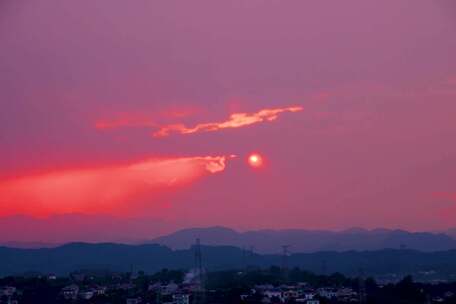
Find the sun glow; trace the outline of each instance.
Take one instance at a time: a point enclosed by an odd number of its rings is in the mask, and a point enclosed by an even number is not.
[[[256,168],[261,167],[263,164],[263,159],[260,154],[255,153],[250,155],[249,154],[248,161],[249,165]]]

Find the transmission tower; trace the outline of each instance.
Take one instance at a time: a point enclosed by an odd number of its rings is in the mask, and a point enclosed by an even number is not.
[[[253,267],[253,269],[256,265],[255,256],[255,247],[251,245],[250,246],[248,252],[248,257],[247,262],[248,260],[248,266]]]
[[[366,290],[364,276],[364,270],[361,268],[360,267],[358,280],[359,288],[359,303],[361,304],[365,304],[366,302]]]
[[[247,250],[243,245],[242,249],[242,253],[241,268],[242,269],[245,271],[247,271],[248,266],[247,263]]]
[[[327,262],[326,260],[322,260],[321,267],[321,273],[322,275],[326,275],[328,274],[327,267]]]
[[[288,262],[289,250],[288,250],[291,245],[282,245],[282,270],[284,277],[285,281],[288,281]]]
[[[193,302],[195,304],[201,304],[205,302],[205,294],[204,277],[204,273],[202,260],[202,256],[200,240],[199,238],[196,239],[195,248],[195,269],[197,281],[197,285],[195,290]]]
[[[202,256],[200,240],[199,238],[196,239],[195,250],[195,268],[197,272],[199,282],[202,283],[202,274],[203,270],[202,261]]]
[[[156,296],[156,302],[157,304],[161,304],[162,297],[161,292],[161,288],[158,288]]]

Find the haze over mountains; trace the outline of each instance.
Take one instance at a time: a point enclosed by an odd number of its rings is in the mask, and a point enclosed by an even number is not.
[[[34,248],[54,246],[72,242],[103,242],[136,243],[172,232],[174,229],[164,221],[156,219],[134,218],[124,218],[105,215],[66,214],[62,215],[56,215],[45,218],[37,218],[26,216],[22,216],[0,217],[0,245],[24,248]]]
[[[446,233],[416,232],[409,232],[402,230],[380,229],[368,230],[357,228],[340,231],[310,230],[300,229],[268,230],[256,230],[241,232],[223,227],[196,228],[176,230],[176,225],[161,220],[120,218],[99,215],[95,216],[72,214],[39,219],[20,216],[0,218],[0,245],[19,248],[33,248],[52,247],[71,242],[108,242],[134,244],[140,244],[147,243],[164,245],[173,249],[187,249],[194,243],[196,238],[200,238],[202,244],[214,246],[233,246],[250,250],[264,254],[272,254],[280,252],[282,245],[291,245],[290,250],[295,253],[300,252],[361,250],[377,250],[387,248],[399,249],[404,248],[429,252],[443,250],[456,249],[456,240],[450,236],[456,236],[455,230],[450,230]],[[64,222],[66,228],[57,228],[62,227]]]
[[[340,231],[331,231],[298,229],[238,231],[223,227],[192,228],[173,231],[173,226],[168,223],[143,219],[123,219],[106,216],[66,215],[42,219],[33,219],[22,217],[0,218],[0,275],[18,274],[30,271],[64,274],[80,269],[104,269],[116,271],[128,271],[130,266],[134,264],[137,269],[152,272],[165,267],[172,269],[187,269],[193,267],[194,257],[193,245],[198,237],[202,241],[205,264],[210,270],[241,268],[249,265],[264,267],[281,264],[282,254],[282,245],[290,245],[289,266],[297,266],[316,272],[321,271],[321,265],[325,264],[329,272],[338,271],[349,275],[356,274],[360,266],[372,274],[385,274],[389,272],[407,272],[437,270],[443,273],[449,269],[456,274],[456,240],[444,233],[418,232],[409,232],[402,230],[380,229],[369,230],[357,228]],[[57,229],[63,221],[70,229]]]
[[[315,230],[292,229],[282,230],[263,230],[240,232],[222,227],[213,227],[209,228],[200,228],[186,229],[155,239],[150,242],[167,246],[174,249],[183,249],[188,248],[194,243],[196,238],[200,238],[204,244],[215,246],[234,246],[265,254],[280,253],[282,245],[289,245],[292,252],[344,251],[353,250],[379,250],[387,248],[395,249],[404,248],[428,252],[445,250],[456,249],[456,240],[443,233],[411,232],[400,230],[379,229],[369,230],[358,228],[349,229],[339,232]]]

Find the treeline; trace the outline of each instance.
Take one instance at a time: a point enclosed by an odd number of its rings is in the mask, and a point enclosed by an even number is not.
[[[152,245],[91,244],[76,243],[55,248],[45,249],[17,249],[0,247],[0,276],[13,275],[19,275],[31,271],[42,273],[55,273],[59,275],[67,275],[75,270],[83,268],[98,269],[106,269],[119,272],[129,272],[130,266],[152,273],[164,268],[173,269],[188,269],[194,266],[194,250],[172,250],[164,246]],[[404,274],[433,271],[445,279],[451,279],[451,276],[456,276],[456,250],[429,253],[410,250],[381,250],[377,251],[319,252],[305,254],[299,253],[288,255],[288,266],[297,267],[316,273],[324,274],[338,272],[348,276],[356,276],[361,267],[367,275]],[[263,268],[282,264],[282,255],[273,255],[247,254],[240,248],[224,246],[202,246],[203,263],[208,270],[216,271],[245,268],[246,265]]]
[[[327,275],[320,275],[296,267],[289,270],[284,270],[278,267],[273,266],[265,268],[238,269],[210,272],[203,275],[207,294],[206,298],[210,303],[229,304],[260,304],[262,299],[259,295],[246,302],[241,301],[240,295],[247,293],[256,285],[270,284],[276,287],[305,283],[307,287],[316,290],[320,288],[335,288],[348,287],[358,292],[361,285],[366,293],[366,303],[373,304],[393,303],[410,304],[420,304],[431,303],[436,300],[445,304],[456,304],[456,282],[448,283],[429,284],[414,282],[412,276],[407,276],[397,283],[392,283],[384,285],[379,284],[372,278],[359,278],[347,277],[339,273]],[[157,295],[148,291],[149,285],[155,283],[166,284],[172,282],[179,284],[183,282],[186,276],[187,270],[175,270],[164,269],[152,274],[147,274],[141,270],[134,274],[128,273],[92,272],[88,270],[75,272],[70,276],[50,280],[46,277],[31,277],[11,276],[0,279],[0,286],[13,286],[20,290],[20,303],[65,303],[60,294],[61,288],[75,283],[83,289],[93,285],[115,286],[119,283],[129,283],[135,287],[130,290],[111,288],[106,295],[93,298],[89,301],[79,299],[76,303],[124,303],[126,298],[133,296],[140,296],[149,303],[157,303]],[[328,300],[320,297],[320,304],[338,304],[337,300]],[[287,304],[293,304],[292,300]]]
[[[207,278],[207,284],[208,288],[219,289],[235,287],[238,288],[249,288],[255,285],[268,284],[276,286],[286,284],[304,282],[317,288],[331,286],[345,286],[349,287],[357,285],[358,279],[347,277],[340,273],[336,273],[329,275],[319,275],[296,267],[290,270],[285,271],[276,266],[270,266],[272,267],[262,269],[260,268],[254,268],[246,270],[232,270],[213,272],[208,273]]]

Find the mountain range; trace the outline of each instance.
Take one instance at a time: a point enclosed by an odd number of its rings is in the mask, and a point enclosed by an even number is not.
[[[157,223],[149,223],[145,221],[124,220],[112,221],[108,216],[100,222],[98,217],[91,219],[85,227],[80,228],[85,221],[85,216],[54,218],[51,223],[57,224],[63,221],[74,224],[71,231],[73,238],[83,238],[87,235],[91,235],[91,243],[79,242],[57,245],[58,241],[64,240],[64,234],[43,224],[42,220],[38,220],[31,226],[22,226],[18,224],[26,222],[26,218],[13,219],[0,221],[0,226],[8,223],[11,230],[0,230],[0,236],[3,240],[20,231],[23,237],[16,241],[3,241],[0,250],[0,276],[33,272],[66,274],[79,269],[88,269],[122,271],[129,271],[133,265],[135,269],[153,272],[163,268],[176,269],[188,269],[194,266],[194,245],[197,238],[201,240],[204,263],[209,270],[238,269],[251,265],[258,267],[280,266],[283,261],[283,246],[288,245],[287,259],[290,267],[297,266],[315,272],[321,272],[324,264],[328,272],[339,272],[353,276],[361,267],[369,274],[378,274],[439,271],[439,273],[456,274],[456,240],[444,233],[419,232],[409,232],[402,230],[378,229],[370,230],[355,228],[337,232],[333,231],[295,229],[279,230],[256,230],[241,232],[223,227],[214,227],[183,229],[151,239],[147,241],[132,238],[127,241],[131,244],[109,243],[101,243],[97,241],[107,237],[114,240],[120,237],[126,239],[136,231],[141,231],[142,238],[148,235],[148,229],[152,230]],[[29,232],[36,237],[42,233],[54,238],[31,242],[24,242]],[[96,229],[101,222],[104,226],[98,233],[90,234],[91,229]],[[117,233],[119,224],[126,224],[123,233]]]
[[[233,246],[250,250],[263,254],[280,253],[283,245],[289,245],[292,252],[301,253],[306,253],[322,251],[379,250],[387,248],[394,249],[410,249],[428,252],[456,249],[456,240],[446,234],[425,232],[410,232],[402,230],[376,229],[370,230],[355,228],[338,232],[331,231],[295,229],[281,230],[260,230],[241,232],[222,227],[211,227],[207,228],[196,228],[180,230],[165,236],[156,238],[149,242],[164,245],[173,249],[182,249],[189,248],[198,237],[203,244],[215,246]]]
[[[130,244],[160,244],[173,249],[187,249],[194,243],[196,238],[201,239],[202,244],[214,246],[232,246],[249,250],[262,254],[269,254],[280,253],[282,245],[290,245],[289,250],[296,253],[303,252],[361,250],[379,250],[387,248],[397,249],[404,248],[428,252],[456,249],[456,229],[450,229],[444,232],[411,232],[403,230],[383,229],[368,230],[359,228],[355,228],[339,231],[295,229],[238,231],[224,227],[217,227],[194,228],[178,230],[179,226],[175,224],[157,219],[143,218],[127,218],[104,215],[67,214],[42,218],[33,218],[22,216],[0,217],[0,245],[17,248],[49,248],[73,242],[101,243],[106,242]]]

